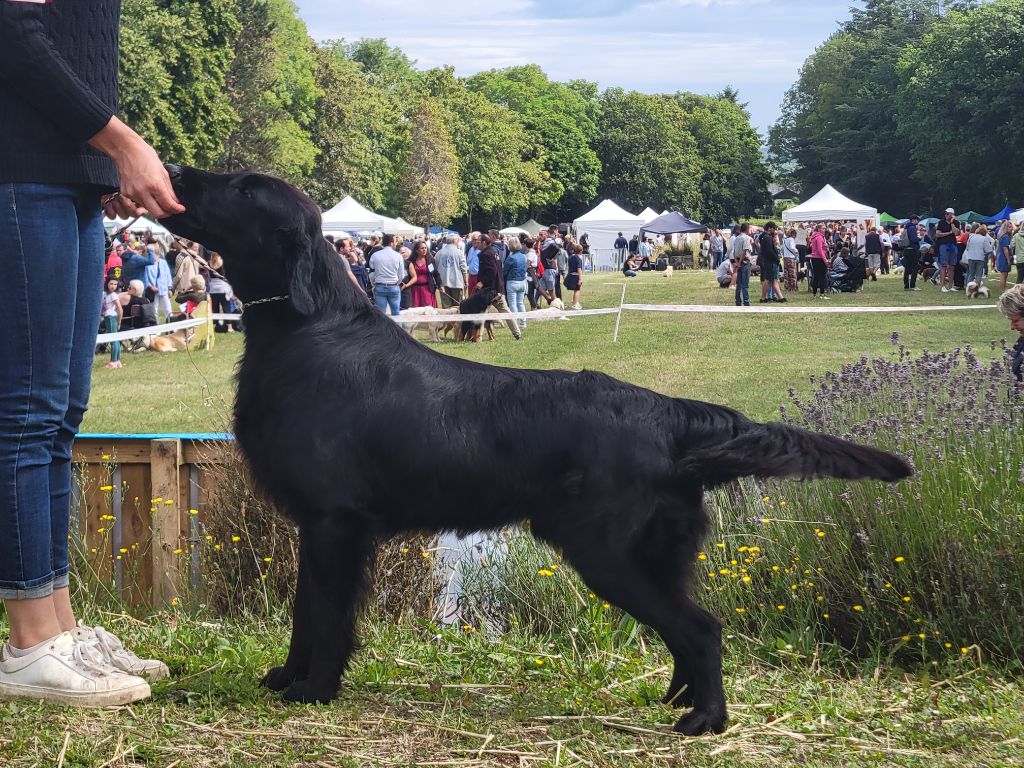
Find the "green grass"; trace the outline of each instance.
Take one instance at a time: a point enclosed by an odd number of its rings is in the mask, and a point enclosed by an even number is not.
[[[486,766],[793,766],[1019,766],[1024,723],[1019,703],[1020,685],[977,666],[970,657],[940,671],[945,677],[869,667],[825,674],[812,658],[780,658],[777,663],[751,662],[743,637],[728,638],[725,670],[732,719],[725,735],[687,740],[668,732],[677,713],[656,702],[668,681],[667,660],[660,647],[640,644],[612,651],[596,649],[585,636],[540,638],[512,632],[497,640],[427,625],[388,626],[370,622],[364,632],[365,647],[357,656],[339,699],[329,706],[287,706],[255,684],[264,669],[279,658],[287,636],[282,622],[235,624],[166,613],[143,624],[114,615],[97,616],[141,650],[160,655],[170,663],[173,680],[156,685],[153,700],[118,711],[83,712],[28,703],[0,703],[0,762],[7,768],[61,764],[65,766]]]
[[[985,355],[992,342],[1012,336],[997,310],[895,314],[741,316],[624,312],[618,342],[613,344],[614,316],[531,323],[522,343],[514,344],[505,329],[498,327],[495,342],[476,345],[441,343],[433,346],[445,353],[503,366],[598,370],[669,395],[702,399],[733,406],[757,418],[775,418],[790,386],[805,391],[808,378],[868,355],[886,354],[891,349],[890,334],[898,331],[908,348],[939,350],[970,344]],[[88,432],[200,432],[228,429],[234,368],[242,347],[241,336],[219,335],[214,352],[126,355],[123,370],[105,370],[103,357],[97,356],[90,407],[83,429]],[[710,273],[678,272],[669,280],[650,272],[628,282],[626,303],[671,304],[732,304],[732,292],[717,288]],[[868,283],[864,293],[835,295],[829,306],[962,305],[969,302],[962,293],[941,294],[931,284],[919,293],[904,293],[900,278],[885,277],[876,283]],[[588,309],[618,305],[624,280],[617,273],[590,275],[584,285],[584,304]],[[789,296],[791,305],[822,305],[804,292]]]

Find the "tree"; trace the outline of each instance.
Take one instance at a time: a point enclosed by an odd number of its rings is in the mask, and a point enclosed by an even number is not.
[[[805,189],[815,190],[827,183],[840,183],[851,196],[869,201],[884,209],[910,212],[920,205],[920,191],[912,178],[914,171],[910,145],[898,131],[895,94],[901,80],[896,65],[905,46],[920,37],[934,18],[934,3],[927,0],[868,0],[863,10],[854,9],[851,19],[805,61],[798,79],[785,96],[780,118],[770,130],[768,144],[773,165],[784,167],[792,165],[792,174]]]
[[[122,117],[148,140],[162,157],[170,161],[211,166],[221,154],[226,139],[238,120],[237,114],[223,96],[238,27],[233,0],[125,0],[122,7],[121,73]]]
[[[240,120],[227,140],[217,166],[224,170],[251,168],[278,174],[292,182],[300,182],[312,172],[317,150],[309,135],[318,94],[315,82],[316,58],[313,44],[291,0],[252,0],[237,5],[240,28],[227,81],[227,90],[231,104]]]
[[[422,99],[412,119],[410,149],[399,185],[399,200],[403,213],[414,221],[422,222],[428,227],[433,223],[446,226],[458,211],[459,199],[458,179],[459,175],[459,164],[451,138],[434,103],[428,99]]]
[[[687,130],[695,138],[697,151],[702,161],[698,188],[701,201],[702,215],[708,224],[723,224],[750,215],[769,204],[770,198],[767,185],[770,180],[770,175],[762,157],[760,137],[751,125],[749,113],[738,101],[738,93],[728,88],[730,92],[714,97],[685,93],[676,94],[676,99],[687,115]]]
[[[459,212],[471,217],[474,212],[511,216],[550,204],[557,199],[559,190],[544,167],[544,149],[523,126],[517,114],[505,107],[488,101],[483,95],[468,89],[463,81],[456,78],[451,68],[429,70],[421,75],[425,95],[437,101],[444,123],[450,134],[459,159],[460,173],[460,199]]]
[[[398,102],[393,95],[370,85],[360,67],[345,56],[344,44],[330,41],[317,50],[316,81],[320,95],[315,104],[311,138],[318,152],[312,176],[305,184],[308,193],[323,207],[331,206],[350,193],[371,209],[387,210],[392,207],[398,174],[408,150],[408,129]]]
[[[1008,200],[1024,199],[1024,184],[1020,172],[1024,159],[1024,147],[1020,140],[1024,126],[1024,114],[1020,111],[1024,79],[1024,0],[995,0],[977,7],[948,13],[925,36],[906,50],[898,65],[901,81],[898,98],[901,136],[909,145],[916,165],[915,178],[935,193],[935,208],[947,206],[997,210]]]
[[[596,149],[604,171],[599,191],[602,196],[613,198],[624,206],[639,210],[649,205],[660,208],[678,209],[697,219],[703,214],[699,193],[701,166],[694,138],[687,130],[688,117],[675,99],[667,96],[651,95],[611,88],[602,94],[602,117],[596,141]]]
[[[556,217],[573,215],[583,211],[596,195],[601,171],[600,162],[592,145],[597,130],[591,103],[596,100],[596,85],[593,96],[584,95],[583,83],[572,87],[549,80],[538,65],[528,65],[500,70],[493,70],[477,74],[467,80],[467,87],[486,96],[490,101],[509,108],[519,116],[524,126],[544,148],[545,158],[544,167],[553,180],[552,194],[558,196],[553,212]]]

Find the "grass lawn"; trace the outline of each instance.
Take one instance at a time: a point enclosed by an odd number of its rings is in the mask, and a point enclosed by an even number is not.
[[[231,624],[166,613],[143,624],[109,615],[98,617],[140,647],[168,660],[175,679],[156,685],[153,700],[117,711],[80,712],[27,703],[0,703],[0,763],[7,768],[35,766],[439,766],[794,766],[1020,766],[1024,731],[1019,685],[977,667],[970,658],[944,672],[947,678],[871,668],[840,673],[818,669],[817,659],[793,657],[768,663],[752,660],[741,637],[727,639],[726,690],[731,710],[730,728],[725,735],[686,740],[668,732],[677,714],[658,702],[668,681],[667,660],[661,648],[632,646],[612,652],[589,647],[588,637],[530,638],[509,634],[495,642],[479,635],[428,627],[367,625],[364,642],[338,700],[329,706],[283,706],[276,696],[257,687],[260,674],[280,657],[288,636],[282,622]]]
[[[368,618],[362,626],[363,642],[338,700],[330,706],[290,707],[256,685],[263,672],[284,657],[289,625],[284,613],[235,623],[175,609],[139,620],[81,600],[87,618],[119,632],[133,647],[168,661],[173,679],[155,686],[153,699],[127,709],[84,712],[19,702],[0,702],[0,766],[161,766],[608,766],[983,766],[1024,766],[1024,727],[1019,670],[994,669],[969,652],[933,666],[906,671],[872,662],[845,663],[826,648],[808,657],[783,647],[769,652],[763,639],[730,634],[725,640],[725,683],[731,719],[725,735],[687,740],[669,732],[678,714],[658,703],[669,678],[669,660],[661,644],[638,636],[626,642],[603,642],[600,628],[541,638],[514,631],[497,638],[412,620],[398,625]],[[507,366],[599,369],[664,393],[726,403],[760,418],[774,418],[790,387],[806,392],[809,377],[868,355],[889,354],[894,331],[914,350],[973,345],[983,356],[1010,332],[996,309],[889,315],[751,316],[624,313],[619,344],[612,343],[615,316],[532,323],[519,344],[500,328],[494,344],[436,346],[445,353]],[[219,337],[216,352],[127,355],[123,370],[106,370],[98,356],[86,432],[221,431],[229,428],[233,368],[243,346],[239,334]],[[628,283],[627,303],[731,303],[731,293],[715,287],[710,273],[677,273],[671,280],[647,272]],[[830,305],[965,304],[962,293],[941,294],[932,286],[908,295],[892,277],[868,285],[864,294],[837,296]],[[618,305],[623,278],[611,273],[586,278],[584,304],[589,308]],[[812,304],[807,294],[796,294],[790,304]]]
[[[805,390],[809,376],[835,369],[864,355],[886,354],[891,350],[890,335],[897,331],[911,349],[940,350],[970,344],[986,355],[992,342],[1013,336],[997,309],[972,311],[895,314],[741,316],[624,312],[618,344],[612,343],[615,315],[532,323],[518,345],[499,326],[495,342],[476,345],[441,343],[435,347],[446,353],[503,366],[599,370],[670,395],[702,399],[729,405],[758,418],[774,418],[790,387]],[[203,432],[228,430],[234,366],[242,347],[240,335],[219,335],[215,352],[125,355],[125,369],[106,370],[103,356],[96,359],[90,408],[83,428],[85,432]],[[669,304],[732,304],[732,292],[716,287],[711,273],[678,272],[669,280],[656,273],[644,273],[628,282],[626,303]],[[800,292],[789,297],[790,305],[843,306],[965,305],[968,301],[962,292],[942,294],[931,284],[915,294],[903,292],[901,279],[887,275],[858,294],[839,294],[827,303]],[[586,277],[584,303],[588,309],[618,305],[624,278],[614,272]]]

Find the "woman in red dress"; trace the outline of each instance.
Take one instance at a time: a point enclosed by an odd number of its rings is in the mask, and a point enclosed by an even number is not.
[[[414,246],[413,253],[410,259],[408,271],[409,278],[402,288],[411,288],[412,307],[437,307],[435,290],[437,275],[433,258],[426,243],[421,241]]]

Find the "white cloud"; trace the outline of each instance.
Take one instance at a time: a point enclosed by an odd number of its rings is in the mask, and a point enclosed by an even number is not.
[[[836,23],[847,15],[848,0],[497,0],[434,0],[429,4],[404,0],[351,0],[341,6],[333,0],[295,0],[315,39],[385,37],[424,68],[451,64],[460,74],[536,62],[555,80],[584,79],[598,82],[602,87],[617,86],[649,92],[716,92],[728,85],[738,88],[742,100],[749,102],[754,124],[763,131],[775,120],[784,91],[792,84],[805,57],[836,28]]]

